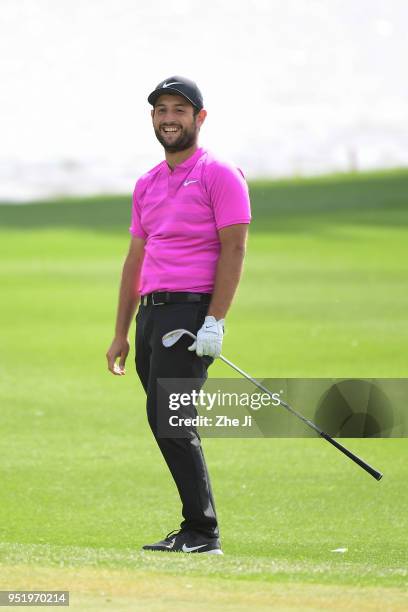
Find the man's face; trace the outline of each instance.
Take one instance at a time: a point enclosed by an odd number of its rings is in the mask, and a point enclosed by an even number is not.
[[[194,107],[183,96],[177,95],[163,94],[158,98],[152,111],[152,119],[155,132],[157,138],[167,152],[173,153],[187,149],[194,145],[197,141],[199,130],[206,116],[206,112],[203,108],[195,117],[193,113]]]

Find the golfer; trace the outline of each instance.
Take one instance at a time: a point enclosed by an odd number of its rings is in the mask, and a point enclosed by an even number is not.
[[[179,530],[171,532],[159,542],[142,546],[144,550],[222,554],[217,517],[212,489],[199,435],[195,427],[187,427],[184,436],[160,433],[161,406],[158,396],[158,379],[194,379],[197,389],[205,383],[208,366],[221,354],[225,319],[240,280],[246,245],[247,229],[251,219],[248,187],[241,171],[198,145],[198,135],[207,115],[200,90],[194,82],[181,76],[173,76],[162,81],[148,97],[154,131],[165,152],[165,159],[137,180],[133,195],[130,248],[123,267],[114,339],[107,353],[108,369],[116,376],[125,375],[125,363],[129,350],[128,333],[137,305],[135,354],[136,369],[147,396],[147,414],[150,427],[175,482],[181,499],[183,520]],[[192,344],[187,335],[169,349],[162,345],[162,335],[177,328],[184,328],[198,336]],[[194,406],[189,406],[193,414],[197,414]]]

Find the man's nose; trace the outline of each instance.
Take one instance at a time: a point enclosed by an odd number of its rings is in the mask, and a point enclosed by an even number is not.
[[[177,118],[176,114],[171,112],[167,112],[162,119],[163,122],[167,122],[168,123],[172,122],[176,122],[176,118]]]

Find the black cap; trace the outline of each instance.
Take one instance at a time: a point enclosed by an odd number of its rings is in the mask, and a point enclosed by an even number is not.
[[[158,84],[153,92],[148,97],[148,102],[153,106],[160,95],[171,92],[181,95],[184,97],[200,111],[203,107],[203,97],[196,83],[193,81],[184,77],[178,76],[173,76],[164,80]]]

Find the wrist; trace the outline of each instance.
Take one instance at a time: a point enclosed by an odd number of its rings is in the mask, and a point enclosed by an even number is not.
[[[207,312],[207,316],[212,316],[216,321],[220,321],[220,320],[224,321],[225,319],[225,315],[221,314],[220,312],[216,312],[208,310],[210,311]]]
[[[128,333],[120,332],[115,332],[114,338],[115,340],[124,341],[128,341]]]

